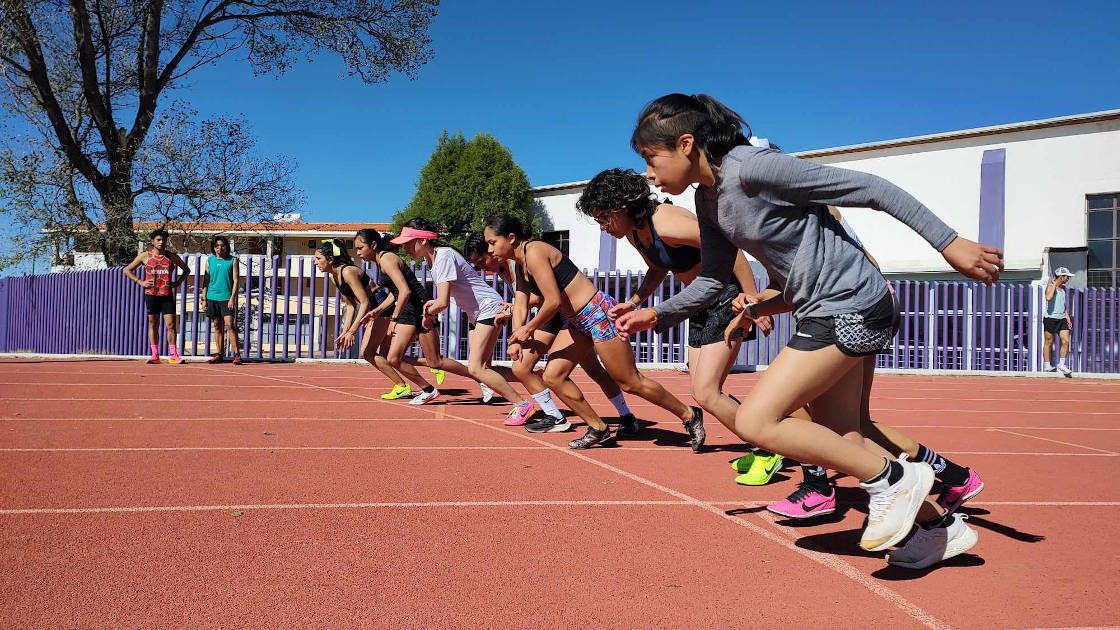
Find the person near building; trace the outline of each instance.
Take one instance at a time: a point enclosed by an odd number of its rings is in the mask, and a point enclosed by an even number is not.
[[[1072,275],[1067,267],[1058,267],[1054,272],[1054,277],[1045,289],[1043,368],[1046,372],[1060,372],[1068,378],[1072,378],[1072,372],[1068,366],[1067,361],[1070,345],[1070,332],[1072,328],[1072,321],[1067,308],[1067,284]],[[1054,338],[1056,334],[1060,341],[1059,359],[1056,365],[1051,363]]]
[[[212,237],[211,244],[212,254],[204,260],[202,269],[203,281],[202,300],[204,300],[207,317],[212,320],[212,327],[218,350],[207,362],[212,364],[224,362],[225,335],[228,330],[234,365],[243,364],[235,318],[239,280],[239,260],[231,254],[229,239],[222,235]]]
[[[148,329],[151,354],[147,364],[159,364],[159,324],[161,315],[165,325],[169,348],[168,364],[184,363],[177,346],[176,303],[174,291],[190,277],[190,269],[178,254],[167,250],[169,234],[164,228],[150,232],[150,247],[139,255],[123,270],[126,276],[144,289],[145,303],[148,316]],[[142,281],[134,272],[143,265],[146,277]],[[180,269],[181,273],[173,279],[173,267]]]

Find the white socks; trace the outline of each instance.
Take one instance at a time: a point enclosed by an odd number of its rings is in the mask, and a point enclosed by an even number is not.
[[[623,393],[620,393],[614,397],[610,398],[610,401],[620,415],[627,415],[632,413],[627,404]]]
[[[547,388],[540,392],[532,395],[533,400],[537,403],[545,414],[554,418],[564,418],[555,402],[551,399],[551,391]]]

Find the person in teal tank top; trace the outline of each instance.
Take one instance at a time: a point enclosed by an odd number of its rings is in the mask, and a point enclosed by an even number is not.
[[[1058,267],[1055,271],[1055,276],[1053,280],[1046,288],[1045,293],[1044,324],[1043,367],[1044,371],[1051,372],[1059,371],[1068,378],[1072,378],[1072,372],[1067,365],[1067,357],[1070,345],[1070,331],[1072,327],[1072,323],[1067,307],[1067,292],[1065,286],[1071,276],[1070,271],[1065,267]],[[1060,338],[1060,355],[1059,362],[1055,365],[1050,364],[1053,344],[1055,334]]]
[[[235,317],[239,279],[239,261],[231,255],[231,249],[227,237],[219,235],[214,237],[211,242],[212,254],[205,260],[202,273],[204,282],[203,296],[206,306],[206,316],[211,319],[215,338],[217,343],[217,352],[212,355],[207,363],[220,363],[224,361],[224,349],[225,333],[228,328],[234,365],[242,364],[239,341],[236,328]]]

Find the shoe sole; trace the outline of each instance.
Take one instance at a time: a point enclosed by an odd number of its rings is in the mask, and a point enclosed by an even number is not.
[[[773,513],[787,518],[800,520],[805,519],[809,519],[825,515],[835,513],[835,508],[828,508],[808,513],[793,514],[785,513],[767,506],[767,510]]]
[[[590,448],[596,445],[600,445],[605,444],[615,438],[613,434],[599,441],[584,445],[574,445],[570,442],[568,447],[572,450],[585,450]]]
[[[893,546],[907,536],[912,529],[917,513],[924,502],[932,487],[934,476],[932,468],[925,464],[919,465],[915,464],[916,468],[915,472],[919,477],[915,490],[910,496],[911,501],[904,519],[905,527],[900,527],[897,531],[884,541],[871,547],[865,546],[865,541],[860,540],[860,546],[867,551],[881,551]]]
[[[526,426],[526,430],[531,433],[539,434],[543,433],[562,432],[568,431],[572,426],[569,421],[564,423],[555,425],[545,429],[540,429],[534,430]]]
[[[970,493],[966,494],[950,507],[942,506],[946,511],[948,513],[952,513],[959,509],[963,504],[978,495],[985,487],[984,483],[981,481],[980,485]]]
[[[440,398],[440,394],[436,394],[436,395],[426,399],[415,398],[407,404],[413,406],[421,406],[427,404]]]
[[[945,552],[941,558],[925,558],[912,562],[892,561],[889,554],[887,560],[890,565],[903,568],[916,569],[923,569],[966,552],[970,550],[978,541],[978,533],[972,528],[966,527],[964,535],[952,541],[947,546]]]

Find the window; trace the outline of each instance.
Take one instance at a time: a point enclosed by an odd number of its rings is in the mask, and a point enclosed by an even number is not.
[[[565,255],[569,255],[569,231],[565,230],[563,231],[546,231],[541,234],[541,240],[552,245],[561,251]]]
[[[1117,216],[1120,211],[1120,194],[1115,193],[1102,195],[1091,195],[1087,197],[1087,227],[1088,263],[1087,283],[1089,287],[1099,287],[1114,288],[1118,286],[1119,264],[1117,251],[1118,235]]]

